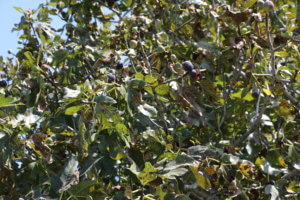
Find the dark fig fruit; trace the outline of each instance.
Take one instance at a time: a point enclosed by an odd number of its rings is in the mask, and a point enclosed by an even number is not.
[[[85,79],[91,80],[93,77],[91,75],[87,75],[86,74]]]
[[[182,65],[184,70],[190,72],[192,71],[194,67],[192,63],[189,61],[185,61]]]
[[[108,77],[108,81],[111,81],[109,82],[116,80],[116,76],[114,74],[110,73],[106,76]]]
[[[116,69],[120,70],[121,69],[123,68],[123,63],[119,62],[117,62],[116,65]]]
[[[44,71],[48,71],[51,67],[50,66],[46,64],[42,64],[41,67],[42,70]]]
[[[259,93],[257,92],[252,92],[252,97],[256,99],[259,97]]]
[[[255,69],[256,67],[255,63],[249,63],[247,67],[247,69]]]
[[[193,69],[190,73],[191,79],[194,80],[199,80],[200,78],[200,71],[197,69]]]
[[[265,4],[265,6],[272,10],[274,9],[274,3],[270,0],[266,0],[264,4]]]
[[[0,80],[0,87],[6,87],[8,84],[6,80]]]

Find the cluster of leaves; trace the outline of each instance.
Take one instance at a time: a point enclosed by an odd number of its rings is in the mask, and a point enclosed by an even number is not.
[[[10,58],[0,60],[1,73],[0,108],[0,199],[142,199],[275,199],[284,198],[298,199],[300,190],[300,153],[299,92],[300,88],[299,61],[299,9],[293,0],[275,0],[273,8],[263,1],[251,0],[222,0],[218,1],[200,0],[94,0],[51,0],[35,10],[15,9],[24,15],[14,29],[20,32],[20,50]],[[196,71],[195,78],[183,69],[182,64],[189,59]],[[61,19],[65,25],[59,29],[51,28],[52,17]]]

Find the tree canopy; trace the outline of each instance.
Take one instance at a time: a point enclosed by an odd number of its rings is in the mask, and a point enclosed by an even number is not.
[[[122,199],[172,200],[223,199],[298,199],[300,192],[300,83],[299,65],[300,29],[300,5],[293,0],[178,0],[49,0],[35,9],[14,8],[23,15],[13,30],[19,33],[19,50],[7,58],[0,57],[0,199],[80,199],[95,200]],[[50,26],[53,17],[58,18],[64,22],[64,26],[57,29]]]

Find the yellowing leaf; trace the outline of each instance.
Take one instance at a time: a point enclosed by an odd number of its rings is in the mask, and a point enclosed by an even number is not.
[[[73,136],[77,134],[74,132],[63,132],[59,134],[61,135],[68,136]]]
[[[204,176],[201,174],[199,174],[198,169],[198,167],[193,166],[189,166],[189,167],[193,174],[199,187],[201,187],[203,189],[207,190],[211,188],[211,184],[209,180],[210,179],[208,179]]]
[[[148,86],[149,87],[145,87],[145,91],[146,91],[150,94],[154,96],[154,95],[152,87]]]
[[[173,31],[174,31],[176,27],[174,23],[172,23],[170,28],[172,32]]]
[[[297,185],[296,181],[291,181],[286,189],[287,191],[287,192],[291,193],[295,193],[296,185]]]
[[[144,75],[141,73],[139,72],[134,75],[135,79],[139,80],[143,80],[144,79]]]
[[[128,132],[127,127],[123,124],[117,124],[116,127],[116,131],[119,133],[124,134],[128,134]]]
[[[156,80],[153,76],[149,75],[146,75],[145,78],[145,82],[150,83],[151,84],[155,82]]]
[[[265,163],[265,158],[262,156],[261,156],[257,158],[255,162],[255,165],[264,165]]]
[[[242,98],[243,100],[250,101],[254,100],[254,99],[251,93],[247,93],[247,95]]]
[[[160,71],[161,67],[161,62],[160,58],[158,58],[156,64],[155,69],[159,71]]]
[[[76,113],[82,109],[82,106],[72,106],[74,107],[70,107],[66,109],[65,114],[68,115],[72,115]]]
[[[163,85],[159,85],[158,88],[157,86],[155,90],[157,94],[161,95],[165,95],[169,93],[169,86],[166,84],[161,84]]]
[[[266,95],[270,96],[272,94],[270,90],[268,89],[263,89],[263,91]]]
[[[209,168],[205,168],[205,173],[212,176],[212,175],[216,174],[216,170],[215,172],[214,168],[208,167]]]
[[[243,175],[247,177],[250,176],[251,168],[252,167],[248,164],[243,163],[239,165],[240,170]]]
[[[122,152],[118,152],[116,156],[112,158],[115,160],[119,160],[123,158],[124,156]]]
[[[233,93],[230,95],[232,99],[233,98],[241,98],[241,95],[242,91],[238,91],[240,92]]]
[[[287,57],[290,55],[285,51],[277,51],[279,52],[275,52],[275,56],[276,55],[280,57],[284,57],[282,58]]]
[[[282,156],[279,156],[278,159],[279,164],[284,167],[288,166],[287,165],[284,160]]]
[[[194,32],[192,27],[188,24],[186,24],[182,29],[183,33],[187,36],[189,36],[193,35],[193,31]]]

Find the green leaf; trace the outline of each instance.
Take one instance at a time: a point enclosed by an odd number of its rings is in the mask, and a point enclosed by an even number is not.
[[[156,179],[157,177],[158,176],[154,173],[157,172],[157,169],[152,166],[150,162],[146,162],[145,165],[145,167],[142,172],[138,174],[138,177],[141,183],[141,184],[145,186],[146,185],[150,182]]]
[[[116,130],[118,133],[125,134],[127,135],[128,133],[127,127],[123,124],[117,124],[116,126]]]
[[[96,158],[92,157],[90,157],[85,161],[84,162],[82,166],[81,165],[80,176],[83,175],[89,171],[97,162],[103,158],[103,157]]]
[[[182,176],[188,172],[189,171],[185,168],[178,168],[171,170],[165,174],[164,175],[166,178],[171,179],[176,179],[176,176]]]
[[[131,7],[131,6],[133,2],[133,0],[126,0],[126,5],[127,7]]]
[[[253,6],[257,1],[258,0],[247,0],[245,3],[244,1],[243,8],[245,10]]]
[[[165,170],[174,170],[174,169],[186,166],[192,165],[195,161],[196,160],[191,157],[185,154],[181,154],[183,155],[179,155],[175,158],[176,159],[168,163],[164,169]]]
[[[83,181],[76,185],[72,186],[73,187],[69,190],[72,195],[79,196],[85,196],[89,194],[89,188],[96,184],[96,181],[92,180],[94,181],[89,180],[87,181]]]
[[[26,12],[22,9],[23,8],[18,7],[13,7],[15,10],[23,14]]]
[[[210,179],[208,179],[204,176],[198,172],[198,167],[190,165],[189,167],[193,174],[195,178],[198,185],[199,186],[203,189],[205,190],[209,190],[211,188],[211,184],[209,180]]]
[[[32,54],[31,52],[27,51],[24,53],[25,56],[28,60],[31,65],[35,64],[35,59]]]
[[[155,107],[153,106],[151,106],[147,104],[142,104],[144,105],[139,105],[138,108],[139,111],[145,115],[149,117],[152,117],[153,115],[157,115],[157,111]]]
[[[82,106],[72,106],[74,107],[70,107],[66,109],[65,114],[68,115],[72,115],[76,113],[82,109],[84,107]]]
[[[145,82],[149,83],[150,84],[154,83],[156,80],[153,76],[149,75],[146,75],[145,78]]]
[[[15,101],[13,97],[5,97],[5,95],[1,94],[0,95],[0,107],[5,107],[14,106],[12,103]]]
[[[289,56],[289,53],[285,51],[278,51],[274,53],[276,54],[274,55],[280,56],[278,57],[284,58]]]
[[[70,188],[71,184],[74,182],[75,174],[78,170],[78,166],[79,162],[78,163],[77,157],[73,156],[71,156],[68,160],[63,169],[61,174],[60,179],[63,184],[59,191],[62,192]]]
[[[134,76],[136,80],[144,80],[144,75],[140,72],[139,72],[134,75]]]
[[[168,94],[170,89],[168,85],[167,84],[163,84],[158,86],[155,88],[156,93],[160,95],[167,95]]]
[[[95,96],[95,100],[97,103],[101,103],[114,104],[118,102],[111,97],[101,94],[102,95],[100,95],[96,97]]]
[[[144,88],[147,84],[145,81],[141,80],[138,80],[134,79],[136,80],[131,80],[130,82],[130,86],[135,89],[139,89],[140,90]]]

